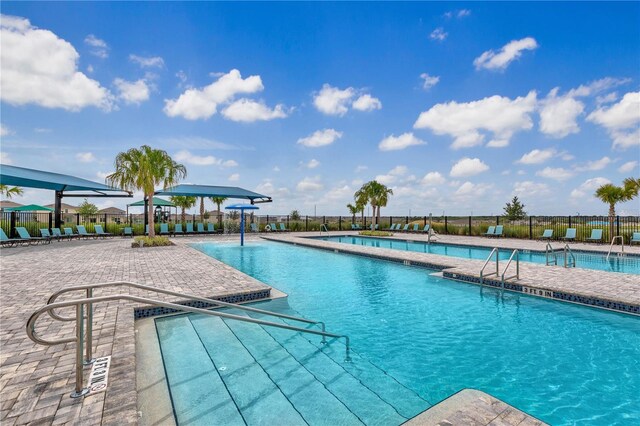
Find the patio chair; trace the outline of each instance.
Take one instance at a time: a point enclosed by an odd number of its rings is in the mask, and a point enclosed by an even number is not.
[[[17,227],[15,228],[19,235],[21,239],[29,241],[30,244],[32,242],[37,244],[38,243],[49,244],[51,241],[51,237],[32,237],[28,232],[25,227]]]
[[[204,234],[206,233],[204,228],[204,224],[202,223],[197,223],[196,226],[196,232],[199,234]]]
[[[397,231],[404,232],[408,232],[409,228],[409,224],[405,224],[403,228],[401,229],[397,229]]]
[[[173,231],[174,236],[178,234],[183,235],[184,235],[184,232],[182,228],[182,223],[176,223],[174,229],[174,233]]]
[[[94,233],[88,233],[83,225],[77,225],[76,228],[78,232],[78,235],[86,239],[89,238],[94,238],[94,239],[98,237],[98,235]]]
[[[171,235],[171,234],[169,230],[169,226],[167,223],[163,223],[161,224],[160,225],[160,230],[159,235]]]
[[[430,229],[430,225],[428,224],[426,224],[422,230],[421,232],[424,233],[428,233]]]
[[[193,223],[190,222],[186,224],[186,229],[185,234],[195,234],[194,228],[193,227]]]
[[[63,234],[59,228],[53,228],[51,229],[52,233],[52,236],[57,239],[60,240],[64,239],[71,240],[71,238],[69,235]]]
[[[553,236],[553,230],[551,229],[545,229],[541,237],[538,238],[541,240],[551,240]]]
[[[495,226],[489,226],[488,231],[484,233],[481,235],[488,236],[493,236],[495,233]]]
[[[390,227],[385,230],[387,231],[394,231],[395,229],[396,224],[392,224],[389,226]]]
[[[291,230],[287,229],[286,230],[285,224],[281,222],[280,225],[280,229],[278,229],[282,232],[288,232]]]
[[[256,223],[251,223],[250,226],[250,230],[251,232],[255,232],[255,233],[259,232],[259,229]]]
[[[354,228],[352,229],[356,230],[360,230],[363,228],[359,225],[361,224],[354,224]]]
[[[416,233],[420,231],[420,229],[419,224],[414,224],[413,227],[412,232]]]
[[[491,237],[496,237],[498,238],[502,236],[503,236],[503,225],[497,225],[495,228],[494,233],[491,235],[487,235]]]
[[[561,237],[561,240],[566,241],[575,241],[576,235],[576,228],[568,228],[566,231],[566,235],[563,237]]]
[[[601,229],[592,229],[591,235],[590,237],[585,239],[586,242],[590,242],[601,243],[602,241],[603,234],[603,230]]]
[[[72,228],[68,227],[65,227],[64,230],[65,235],[69,237],[70,239],[75,238],[79,238],[82,237],[78,234],[74,234]]]
[[[269,223],[270,229],[273,232],[277,232],[278,230],[278,229],[275,223],[271,223],[270,225]]]
[[[29,245],[29,240],[27,240],[20,238],[8,238],[6,234],[2,228],[0,228],[0,244],[3,246],[25,245]]]
[[[95,232],[98,237],[106,238],[107,237],[113,237],[113,234],[104,231],[101,225],[95,225],[94,228]]]
[[[132,227],[125,227],[123,230],[122,236],[125,237],[133,237],[133,231]]]
[[[632,237],[630,240],[630,244],[632,244],[636,243],[640,244],[640,232],[633,232]]]

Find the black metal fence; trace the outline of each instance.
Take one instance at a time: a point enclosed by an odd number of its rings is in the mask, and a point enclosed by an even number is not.
[[[590,236],[593,229],[603,229],[603,241],[610,241],[613,235],[620,235],[628,242],[634,232],[640,232],[640,216],[615,216],[613,224],[613,232],[611,236],[609,216],[531,216],[522,220],[510,221],[500,216],[397,216],[382,216],[378,223],[379,230],[385,230],[396,224],[409,224],[411,229],[416,223],[422,229],[428,222],[440,234],[453,235],[480,236],[492,225],[504,225],[503,235],[509,238],[538,239],[547,228],[553,230],[553,239],[559,239],[565,235],[568,228],[576,228],[576,241],[583,241]],[[265,215],[245,214],[247,231],[251,231],[251,223],[260,231],[264,231],[268,225],[280,228],[282,223],[287,231],[319,231],[323,223],[331,231],[344,231],[353,229],[352,225],[357,225],[362,229],[368,229],[371,224],[371,217],[353,216],[302,216],[295,219],[288,215]],[[70,227],[74,229],[78,225],[84,225],[88,232],[93,232],[96,224],[102,225],[105,231],[117,235],[122,234],[125,227],[132,227],[135,235],[142,235],[144,231],[144,214],[106,214],[86,215],[74,214],[61,214],[62,227]],[[2,212],[0,216],[0,225],[10,238],[16,237],[15,227],[25,227],[32,236],[40,236],[40,229],[51,229],[55,222],[53,213],[19,212]],[[186,215],[183,222],[181,215],[167,215],[156,219],[156,230],[159,231],[160,223],[168,223],[171,231],[177,223],[212,223],[228,232],[239,232],[239,212],[231,212],[223,215]]]

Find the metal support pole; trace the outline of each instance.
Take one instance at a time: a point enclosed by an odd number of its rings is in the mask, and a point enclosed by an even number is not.
[[[83,303],[76,304],[76,349],[75,372],[75,390],[70,396],[73,398],[81,397],[85,395],[89,392],[89,388],[83,388],[83,348],[84,328],[84,324]]]
[[[446,215],[444,218],[444,228],[445,234],[448,234],[448,219]]]
[[[244,212],[245,211],[241,210],[240,230],[241,240],[241,246],[245,245],[244,244],[244,231],[245,221]]]
[[[533,239],[532,228],[532,218],[530,215],[529,220],[529,239]]]
[[[16,236],[16,229],[15,231],[16,225],[16,220],[17,212],[13,211],[10,214],[10,233],[9,237],[11,238],[15,238]]]
[[[149,224],[148,209],[148,199],[145,195],[144,200],[144,221],[145,229],[148,224]]]
[[[468,222],[469,234],[467,235],[471,236],[472,234],[472,218],[473,217],[469,216]]]
[[[85,354],[84,365],[90,365],[94,363],[95,359],[92,355],[92,334],[93,312],[93,308],[92,303],[87,303],[86,328],[86,335]],[[93,289],[89,287],[86,291],[86,295],[87,299],[93,298]]]
[[[54,208],[54,210],[55,220],[54,220],[56,228],[60,228],[61,224],[61,219],[62,211],[61,207],[62,201],[62,192],[60,191],[55,191]]]

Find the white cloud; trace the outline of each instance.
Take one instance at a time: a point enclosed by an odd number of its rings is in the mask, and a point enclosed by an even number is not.
[[[280,172],[280,168],[278,166],[274,166],[273,171],[276,172]]]
[[[39,133],[51,133],[53,130],[49,128],[33,128],[34,132]]]
[[[228,181],[233,182],[239,181],[240,177],[240,174],[236,173],[233,173],[235,174],[231,174],[228,178]]]
[[[514,188],[513,193],[517,195],[527,196],[546,195],[550,193],[550,189],[548,185],[544,183],[539,183],[531,181],[523,181],[521,182],[514,182]]]
[[[588,161],[585,165],[574,168],[578,171],[595,171],[603,169],[613,161],[609,157],[605,156],[598,160],[592,161]]]
[[[430,39],[439,41],[443,41],[447,38],[448,34],[442,27],[439,27],[434,30],[429,35]]]
[[[439,82],[440,78],[439,76],[432,76],[427,73],[421,73],[420,78],[424,80],[422,85],[423,89],[427,90],[434,86]]]
[[[469,181],[466,181],[455,191],[454,196],[462,199],[479,198],[485,195],[489,189],[491,189],[492,185],[479,183],[475,184]]]
[[[555,149],[551,148],[542,150],[535,149],[523,155],[516,163],[527,164],[538,164],[543,163],[554,157],[557,153]]]
[[[400,177],[405,175],[408,171],[407,167],[403,165],[399,165],[390,170],[387,174],[384,174],[375,176],[375,180],[382,184],[386,185],[390,185],[396,183]]]
[[[597,188],[605,184],[612,183],[609,179],[602,177],[596,177],[589,179],[585,180],[579,187],[573,190],[569,195],[573,198],[584,198],[590,195],[593,196],[593,194]]]
[[[638,170],[638,166],[639,162],[637,161],[630,161],[625,163],[618,168],[619,173],[628,173],[634,171],[635,169],[637,174]]]
[[[439,135],[447,134],[453,137],[454,141],[451,147],[456,149],[481,145],[484,139],[484,135],[480,131],[492,132],[494,137],[486,146],[497,147],[508,145],[511,137],[518,131],[531,129],[533,125],[530,115],[536,108],[536,93],[532,91],[525,97],[519,97],[513,100],[496,95],[479,100],[466,103],[459,103],[455,101],[435,105],[428,110],[420,114],[414,125],[415,129],[427,128]]]
[[[520,57],[524,50],[532,50],[537,49],[538,45],[535,39],[531,37],[527,37],[519,40],[514,40],[508,43],[497,52],[491,50],[486,51],[473,61],[476,69],[503,70],[513,61]]]
[[[429,172],[422,178],[421,182],[423,185],[430,186],[438,186],[444,184],[446,180],[445,179],[440,172]]]
[[[319,177],[310,178],[312,177],[306,177],[296,185],[297,191],[302,192],[318,191],[323,189],[324,185],[320,181]]]
[[[164,66],[164,62],[163,58],[158,56],[152,57],[146,57],[133,54],[129,54],[129,60],[134,63],[138,64],[141,68],[161,68]]]
[[[568,179],[573,176],[572,172],[563,168],[555,168],[547,167],[537,172],[536,171],[536,175],[542,177],[551,179],[561,181]]]
[[[343,116],[348,110],[348,106],[351,100],[355,95],[355,89],[350,87],[346,89],[342,90],[338,88],[330,86],[329,84],[324,84],[321,90],[314,98],[313,102],[317,110],[328,115],[336,115]]]
[[[368,167],[363,165],[359,165],[355,168],[354,173],[359,173],[368,169]]]
[[[554,88],[541,103],[540,120],[540,131],[555,138],[562,138],[574,133],[578,133],[580,129],[577,123],[577,118],[584,110],[584,104],[568,95],[557,97],[558,88]]]
[[[607,107],[600,107],[591,113],[586,119],[590,121],[605,127],[608,131],[613,141],[613,148],[627,149],[633,146],[640,145],[640,113],[640,92],[628,92],[619,102]]]
[[[93,34],[89,34],[84,41],[86,45],[91,46],[90,53],[102,59],[108,58],[108,47],[107,43],[103,40],[98,38]]]
[[[457,16],[459,18],[466,17],[471,15],[471,11],[468,9],[462,9],[458,11]]]
[[[600,106],[604,104],[608,104],[614,102],[618,99],[618,95],[617,92],[612,92],[606,95],[596,97],[596,103]]]
[[[321,164],[320,163],[319,161],[315,159],[311,159],[306,165],[307,168],[312,169],[316,168],[317,167]]]
[[[243,98],[232,103],[222,111],[222,115],[231,121],[242,122],[268,121],[274,119],[287,117],[287,114],[284,109],[284,106],[280,104],[271,109],[263,103],[249,99]]]
[[[58,37],[50,31],[33,27],[27,19],[0,14],[0,61],[2,65],[0,76],[0,94],[1,100],[13,105],[34,104],[49,108],[62,108],[67,110],[76,111],[88,106],[95,106],[107,111],[112,107],[111,94],[95,80],[91,80],[84,74],[78,71],[77,64],[79,54],[70,43]]]
[[[102,181],[104,181],[108,175],[112,174],[114,172],[105,172],[99,171],[97,172],[96,173],[96,177]]]
[[[466,177],[476,175],[484,172],[489,170],[489,166],[488,166],[478,158],[462,158],[451,168],[450,172],[450,176],[455,177]]]
[[[226,161],[210,155],[206,156],[201,156],[195,155],[190,152],[186,150],[181,150],[174,155],[175,161],[183,163],[197,166],[218,165],[224,167],[234,167],[238,165],[234,160],[226,160]]]
[[[343,132],[337,131],[333,129],[325,129],[316,131],[312,135],[302,138],[298,139],[297,143],[307,147],[319,147],[329,145],[336,141],[337,139],[342,138]]]
[[[3,124],[0,124],[0,136],[8,136],[13,134],[14,132],[9,128]]]
[[[379,148],[381,151],[402,150],[407,148],[411,146],[420,145],[425,145],[426,143],[413,135],[413,133],[405,133],[397,137],[393,135],[384,138],[379,144]]]
[[[120,78],[115,78],[114,83],[119,93],[118,98],[123,100],[127,104],[134,104],[138,105],[143,102],[149,99],[150,93],[150,89],[145,80],[141,79],[134,82],[126,81]]]
[[[75,158],[79,161],[83,163],[88,163],[93,162],[97,159],[96,158],[93,153],[89,152],[80,152],[75,155]]]
[[[240,73],[237,69],[233,69],[228,73],[221,76],[213,83],[200,89],[193,88],[189,88],[176,99],[166,99],[164,110],[165,114],[171,117],[175,117],[180,116],[188,120],[207,119],[216,113],[219,105],[231,101],[236,95],[244,93],[256,93],[264,89],[260,76],[256,75],[243,79]]]
[[[13,162],[8,153],[0,151],[0,163],[7,165],[9,165],[13,164]]]
[[[366,111],[379,110],[383,107],[379,99],[372,96],[368,94],[364,94],[354,101],[352,105],[353,108],[360,111]]]
[[[561,159],[565,161],[570,161],[576,158],[575,157],[575,156],[565,151],[565,152],[560,153]]]

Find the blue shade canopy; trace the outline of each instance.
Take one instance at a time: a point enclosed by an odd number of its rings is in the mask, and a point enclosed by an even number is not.
[[[86,190],[99,192],[106,191],[123,191],[123,190],[95,182],[73,176],[43,171],[13,166],[1,164],[0,167],[0,184],[11,186],[45,189],[59,191],[79,191]]]
[[[163,199],[158,197],[153,197],[153,205],[155,206],[168,207],[176,207],[174,204],[169,201]],[[144,199],[130,204],[127,205],[129,206],[145,206],[145,201]]]
[[[185,184],[181,184],[176,186],[161,190],[155,192],[155,195],[184,196],[211,197],[220,197],[242,199],[247,199],[251,201],[251,204],[257,203],[270,202],[272,201],[271,197],[260,194],[238,187],[216,186]]]
[[[46,211],[50,212],[54,211],[54,209],[35,204],[31,204],[29,205],[25,205],[17,207],[7,208],[4,210],[9,212],[12,211],[20,212],[23,211]]]
[[[249,204],[233,204],[235,205],[226,206],[225,209],[234,210],[257,210],[260,208],[256,206]]]

